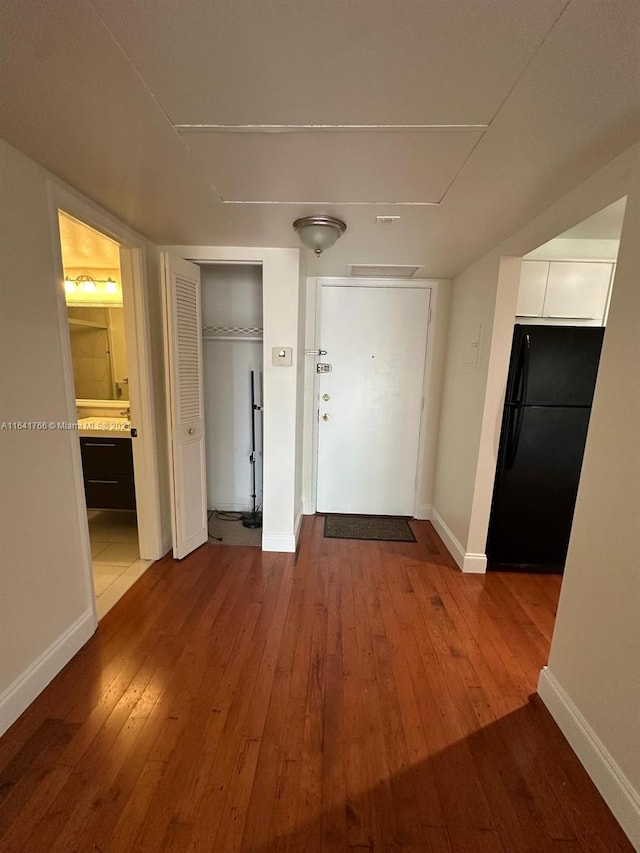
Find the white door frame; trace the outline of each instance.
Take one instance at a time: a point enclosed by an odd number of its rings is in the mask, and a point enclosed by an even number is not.
[[[423,488],[426,439],[426,429],[432,384],[432,369],[434,346],[434,333],[439,281],[426,279],[409,279],[320,277],[315,279],[313,310],[309,310],[307,315],[308,325],[307,333],[312,329],[312,341],[307,334],[306,350],[315,350],[319,346],[320,336],[320,297],[322,285],[335,286],[339,281],[342,286],[395,287],[428,289],[431,291],[430,314],[427,329],[427,342],[424,366],[422,395],[423,403],[421,414],[418,450],[416,464],[416,484],[413,517],[418,518],[428,518],[430,514],[430,506],[422,506],[420,499]],[[313,391],[311,402],[307,397],[307,405],[311,407],[311,411],[307,413],[312,422],[312,447],[311,472],[312,502],[305,507],[305,512],[312,513],[316,511],[318,454],[318,442],[319,434],[317,417],[319,385],[318,375],[313,367]],[[308,353],[306,358],[314,365],[320,359]]]
[[[262,266],[264,327],[263,350],[263,449],[263,510],[262,551],[295,553],[302,519],[302,502],[296,500],[297,457],[296,452],[299,381],[302,371],[297,347],[303,348],[299,314],[300,301],[300,253],[298,249],[267,247],[238,247],[165,245],[158,248],[195,263],[258,264]],[[290,345],[294,352],[293,366],[272,368],[271,350]]]
[[[53,255],[59,274],[56,290],[57,296],[60,348],[64,371],[67,421],[77,422],[73,370],[63,278],[63,267],[57,211],[61,210],[121,244],[121,269],[130,392],[133,424],[138,431],[138,437],[134,439],[134,466],[140,558],[154,560],[160,558],[164,553],[160,504],[155,415],[155,397],[152,376],[150,328],[148,310],[144,238],[88,200],[50,180],[48,190]],[[86,562],[85,567],[88,588],[91,592],[91,607],[96,615],[91,556],[80,449],[76,431],[70,431],[75,487],[75,497]]]

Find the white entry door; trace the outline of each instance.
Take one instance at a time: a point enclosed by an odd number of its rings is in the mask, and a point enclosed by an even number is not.
[[[200,272],[199,267],[182,259],[163,253],[163,277],[165,300],[165,340],[167,363],[172,465],[172,487],[171,492],[172,512],[173,556],[179,560],[208,540],[204,427]]]
[[[317,512],[327,512],[410,516],[414,513],[416,473],[420,428],[425,358],[429,317],[430,289],[426,287],[320,284],[319,348],[327,353],[318,357],[320,364],[330,365],[330,372],[319,374]]]

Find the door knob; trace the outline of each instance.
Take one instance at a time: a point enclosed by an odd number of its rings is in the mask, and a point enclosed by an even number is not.
[[[326,413],[325,412],[322,416],[323,421],[325,421],[325,422],[329,420],[329,415]]]
[[[192,427],[190,427],[188,431],[189,436],[190,435],[193,435],[195,431],[196,430]]]
[[[322,400],[325,401],[325,402],[330,400],[330,396],[328,393],[324,393],[322,396]]]

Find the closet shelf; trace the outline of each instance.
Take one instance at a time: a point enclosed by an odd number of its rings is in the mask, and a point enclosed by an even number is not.
[[[259,327],[214,326],[205,326],[202,331],[203,340],[233,340],[262,341],[263,337],[263,329]]]

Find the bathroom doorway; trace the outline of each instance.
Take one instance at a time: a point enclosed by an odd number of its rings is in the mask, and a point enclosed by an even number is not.
[[[75,396],[77,432],[81,459],[86,519],[90,540],[93,582],[98,618],[105,614],[153,561],[141,559],[138,523],[139,493],[133,445],[138,430],[132,428],[129,353],[131,341],[127,331],[120,251],[122,246],[116,241],[60,209],[58,219],[64,283],[64,292]]]

